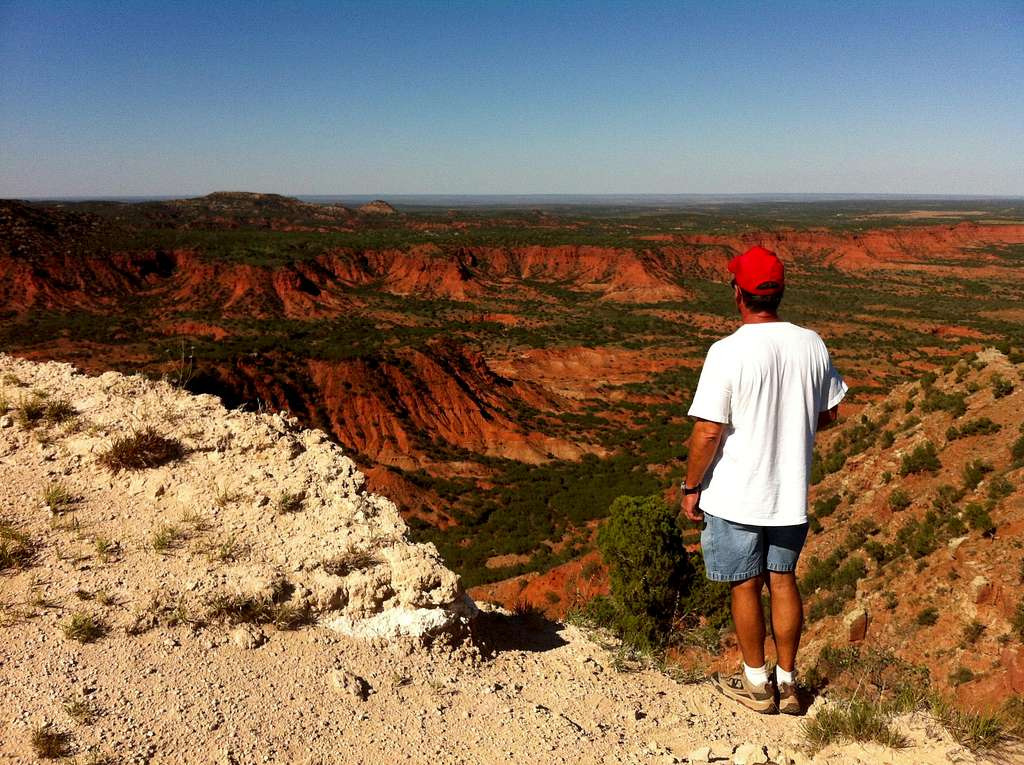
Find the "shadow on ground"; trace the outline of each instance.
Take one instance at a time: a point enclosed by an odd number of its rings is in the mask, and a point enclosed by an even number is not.
[[[564,625],[538,614],[529,614],[519,615],[494,612],[481,612],[474,621],[472,628],[473,637],[484,656],[491,657],[503,651],[517,651],[540,652],[552,650],[568,644],[559,634]]]

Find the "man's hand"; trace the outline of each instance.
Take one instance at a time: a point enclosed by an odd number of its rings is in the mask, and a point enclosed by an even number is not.
[[[683,496],[683,510],[686,517],[697,524],[703,520],[703,512],[699,506],[700,492],[693,494]]]

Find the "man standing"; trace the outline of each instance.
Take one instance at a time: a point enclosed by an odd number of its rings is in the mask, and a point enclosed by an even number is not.
[[[795,663],[803,621],[803,608],[794,570],[807,534],[807,489],[816,431],[834,421],[847,387],[832,365],[824,342],[815,332],[781,320],[777,314],[785,283],[784,266],[772,251],[756,246],[729,261],[735,300],[743,326],[710,347],[688,415],[697,418],[691,437],[683,501],[684,514],[694,522],[705,521],[701,538],[707,578],[730,583],[732,613],[743,660],[742,671],[726,678],[715,674],[711,680],[721,693],[758,712],[800,714],[795,685]],[[773,678],[768,675],[765,659],[765,624],[760,595],[766,582],[770,592],[772,629],[778,659]]]

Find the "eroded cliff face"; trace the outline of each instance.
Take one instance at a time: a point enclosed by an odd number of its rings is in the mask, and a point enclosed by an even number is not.
[[[453,449],[535,463],[555,459],[576,459],[588,452],[604,453],[598,446],[576,443],[529,429],[516,419],[516,407],[527,405],[547,409],[571,408],[572,402],[535,384],[504,378],[493,371],[480,354],[443,339],[419,349],[402,349],[380,355],[337,361],[280,358],[272,375],[263,363],[245,359],[208,366],[188,384],[195,390],[217,394],[233,405],[255,401],[272,408],[283,408],[329,432],[360,455],[376,463],[414,470],[445,459],[438,450]]]
[[[356,288],[367,287],[392,295],[464,301],[511,292],[519,299],[553,300],[537,288],[538,284],[564,285],[618,302],[685,301],[689,296],[684,280],[691,278],[725,279],[727,257],[756,243],[768,246],[793,265],[823,265],[854,272],[876,269],[932,269],[940,257],[945,268],[983,264],[995,273],[1010,268],[989,247],[1024,243],[1024,226],[964,223],[953,226],[925,226],[846,232],[824,230],[766,231],[734,236],[701,234],[670,235],[642,250],[589,246],[465,247],[446,249],[433,245],[368,251],[331,250],[272,266],[219,261],[182,249],[118,252],[100,257],[67,252],[53,236],[34,235],[0,252],[0,292],[6,311],[78,308],[104,310],[123,304],[126,299],[144,299],[155,314],[214,310],[224,317],[326,318],[343,315],[362,304]]]

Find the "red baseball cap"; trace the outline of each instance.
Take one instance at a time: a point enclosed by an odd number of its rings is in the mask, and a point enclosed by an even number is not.
[[[731,258],[727,269],[734,274],[736,284],[746,292],[757,295],[772,295],[781,292],[784,287],[784,266],[775,253],[760,246],[753,246],[741,255]]]

